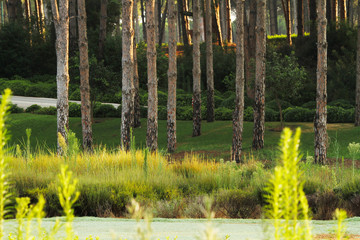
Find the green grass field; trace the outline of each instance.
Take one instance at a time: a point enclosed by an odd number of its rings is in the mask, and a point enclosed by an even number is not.
[[[196,138],[192,137],[192,121],[177,121],[177,153],[188,152],[195,152],[227,159],[230,153],[232,138],[232,121],[217,121],[212,123],[202,122],[202,135]],[[11,145],[24,143],[26,138],[25,129],[32,128],[31,144],[34,149],[37,146],[54,150],[56,145],[56,116],[39,115],[31,114],[11,114],[8,119],[7,122],[11,137],[9,144]],[[350,158],[347,147],[350,142],[360,142],[360,127],[355,127],[351,124],[328,124],[329,141],[328,156],[334,159],[336,156]],[[101,118],[95,120],[93,127],[95,145],[105,145],[109,148],[114,148],[120,146],[120,127],[121,121],[117,118]],[[279,122],[266,122],[265,144],[265,148],[255,153],[256,158],[269,159],[273,159],[280,137]],[[299,126],[302,128],[301,145],[301,150],[303,155],[313,155],[313,146],[314,136],[312,123],[287,123],[284,125],[293,129]],[[248,154],[252,152],[251,148],[253,123],[251,122],[245,122],[244,126],[243,145],[244,154]],[[137,147],[144,147],[146,144],[146,119],[142,119],[142,127],[134,130]],[[159,121],[159,148],[166,151],[166,121]],[[77,137],[81,140],[81,122],[80,118],[70,118],[70,129],[75,132]],[[338,142],[339,152],[336,151],[336,141]]]

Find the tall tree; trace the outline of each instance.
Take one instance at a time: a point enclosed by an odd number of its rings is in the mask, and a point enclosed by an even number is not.
[[[223,42],[222,32],[221,28],[220,17],[220,7],[219,0],[213,0],[214,13],[213,18],[213,22],[214,32],[217,38],[217,40],[220,46],[222,46]]]
[[[231,15],[231,2],[230,0],[226,0],[226,24],[227,38],[227,42],[231,43],[233,40],[232,32]]]
[[[67,142],[67,131],[69,123],[69,110],[68,97],[69,75],[68,57],[69,49],[69,19],[68,10],[69,4],[68,0],[51,0],[53,20],[55,28],[56,40],[57,70],[56,80],[57,82],[57,131]],[[58,152],[62,154],[62,150],[59,144],[59,137],[58,139]]]
[[[188,0],[178,0],[178,4],[179,14],[181,17],[182,33],[183,42],[185,45],[189,45],[192,43],[192,39],[191,37],[189,23],[187,14],[188,15],[189,15],[188,8]]]
[[[168,19],[169,43],[169,60],[168,83],[168,91],[167,114],[167,144],[168,152],[174,152],[176,149],[176,100],[177,66],[176,52],[177,48],[177,33],[176,28],[177,17],[176,0],[169,0],[168,3],[169,16]]]
[[[122,0],[122,104],[121,127],[121,139],[122,145],[124,150],[128,151],[130,148],[131,137],[130,134],[130,130],[133,125],[134,93],[134,85],[133,80],[134,70],[133,72],[134,64],[134,57],[133,59],[134,48],[133,43],[134,45],[133,12],[133,0]]]
[[[137,46],[136,42],[137,42],[136,34],[134,34],[133,45],[133,49],[134,69],[134,74],[133,78],[134,86],[134,119],[133,126],[136,128],[141,126],[140,115],[140,104],[139,85],[139,76],[138,72],[137,53]],[[137,0],[134,0],[134,4],[133,25],[134,27],[137,20]],[[137,25],[136,28],[138,27]],[[136,32],[137,28],[135,31]]]
[[[254,74],[255,74],[253,70],[253,63],[255,59],[256,40],[255,38],[256,20],[257,12],[256,5],[257,7],[256,1],[250,1],[249,10],[249,18],[247,26],[246,24],[245,35],[245,43],[244,41],[245,47],[245,70],[246,88],[247,96],[252,99],[256,98],[255,97],[254,91],[252,87],[253,85],[253,79],[255,79]],[[244,14],[246,14],[246,11],[244,11]]]
[[[340,18],[341,20],[346,21],[347,16],[346,5],[346,0],[339,0],[339,4]]]
[[[201,78],[200,57],[200,19],[201,15],[200,10],[200,0],[193,0],[193,7],[193,137],[201,135]]]
[[[298,26],[297,24],[298,36],[300,37],[304,36],[304,11],[303,0],[297,0],[297,19]]]
[[[147,39],[146,28],[145,15],[144,4],[144,0],[140,0],[141,14],[142,22],[143,36],[145,43]]]
[[[314,125],[315,135],[315,163],[326,164],[327,162],[327,146],[326,148],[327,140],[327,107],[326,109],[327,101],[327,48],[326,29],[327,25],[326,14],[326,0],[318,0],[317,7],[317,36],[317,52],[318,50],[317,59],[317,82],[316,105],[316,112]]]
[[[360,17],[358,17],[357,36],[357,57],[356,82],[356,99],[355,118],[355,126],[360,126]],[[358,16],[360,16],[360,3],[357,8],[358,12]]]
[[[43,0],[37,0],[38,2],[38,6],[39,20],[38,18],[39,23],[40,31],[39,31],[43,38],[45,37],[45,22],[44,7]]]
[[[207,89],[207,121],[212,123],[215,119],[215,115],[214,110],[215,106],[214,101],[214,82],[213,61],[213,57],[212,34],[212,17],[211,0],[205,0],[205,15],[206,47],[206,67]]]
[[[163,42],[165,34],[165,25],[167,16],[168,8],[168,0],[166,0],[165,3],[165,7],[163,13],[162,12],[161,23],[159,25],[159,46],[161,46]]]
[[[332,12],[331,14],[332,16],[331,20],[335,22],[337,22],[338,18],[338,0],[332,0],[332,4],[331,8]]]
[[[254,149],[258,150],[264,147],[265,118],[265,74],[266,70],[265,66],[266,42],[266,35],[265,31],[266,27],[266,0],[258,0],[257,3],[257,10],[256,43],[256,62],[255,85],[255,93],[254,116],[253,144],[252,145]]]
[[[77,0],[78,10],[78,24],[79,42],[80,72],[80,82],[81,104],[82,132],[83,140],[83,147],[85,151],[92,152],[92,145],[93,141],[92,134],[91,103],[90,96],[89,73],[88,48],[87,29],[86,21],[87,19],[86,13],[85,0]]]
[[[78,45],[77,19],[77,14],[76,10],[77,6],[77,0],[69,0],[69,39],[70,43],[69,47],[70,51],[70,57],[75,55]]]
[[[274,35],[278,34],[277,14],[277,1],[275,0],[268,0],[269,7],[270,23],[270,35]],[[303,0],[298,0],[301,1]]]
[[[243,125],[244,107],[244,86],[245,82],[244,75],[244,29],[244,0],[238,0],[236,7],[236,77],[235,81],[236,89],[236,99],[235,108],[233,116],[233,128],[232,151],[232,161],[237,161],[235,162],[240,163],[241,159],[242,143]]]
[[[148,86],[148,108],[147,131],[147,147],[152,151],[156,151],[158,147],[158,109],[157,86],[157,77],[156,58],[157,58],[155,42],[156,41],[155,32],[155,0],[146,0],[146,11],[147,33],[147,64]]]
[[[98,56],[101,59],[103,59],[104,55],[104,47],[106,38],[107,28],[107,12],[108,0],[100,0],[100,18],[99,37]]]
[[[286,24],[287,36],[287,41],[290,46],[292,45],[292,40],[291,36],[292,32],[291,15],[291,9],[290,0],[281,0]]]

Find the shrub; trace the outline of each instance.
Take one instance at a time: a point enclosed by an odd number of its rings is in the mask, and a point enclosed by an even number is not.
[[[96,105],[94,108],[94,117],[119,117],[116,109],[113,105],[107,104],[99,104],[101,105]]]
[[[73,102],[70,102],[69,105],[69,116],[72,117],[81,117],[81,105]]]
[[[177,107],[191,107],[192,105],[192,95],[190,94],[180,94],[178,95],[177,96]]]
[[[266,109],[270,109],[269,108],[273,110],[277,111],[279,110],[276,100],[272,100],[267,102],[266,103]],[[292,107],[291,103],[288,102],[284,100],[280,100],[281,105],[282,109],[286,109],[290,107]]]
[[[142,105],[140,107],[140,114],[141,118],[147,118],[147,109],[148,111],[147,107],[146,107]]]
[[[220,105],[222,107],[224,107],[230,109],[234,109],[235,107],[235,100],[236,96],[234,94],[228,97],[229,98],[224,99]]]
[[[17,104],[12,104],[8,105],[10,106],[9,112],[13,114],[14,113],[23,113],[24,111],[24,109],[17,106]]]
[[[161,106],[159,106],[158,109],[158,119],[161,120],[167,120],[167,107]]]
[[[290,107],[283,111],[284,120],[287,122],[312,122],[314,118],[315,112],[314,110],[311,110],[300,107],[293,107],[295,108]]]
[[[215,119],[218,120],[232,120],[233,110],[227,108],[221,107],[216,109],[215,110]]]
[[[311,109],[311,110],[316,109],[316,101],[310,101],[306,103],[305,103],[300,107],[304,108]]]
[[[25,96],[25,92],[26,90],[30,85],[29,81],[25,80],[9,80],[4,84],[4,88],[0,90],[2,93],[5,88],[10,88],[12,92],[12,94],[16,96],[16,95],[21,96]]]
[[[38,104],[34,104],[30,106],[24,111],[27,113],[33,113],[39,110],[40,108],[41,110],[41,106],[37,105]]]
[[[70,100],[80,101],[81,100],[80,89],[77,89],[73,91],[69,97],[69,101]]]
[[[25,92],[25,96],[37,97],[41,97],[56,98],[57,95],[56,84],[40,83],[39,83],[28,86]]]
[[[343,99],[337,99],[339,100],[335,100],[328,103],[328,106],[340,107],[345,109],[349,109],[354,108],[354,106],[350,101]]]
[[[250,121],[250,122],[254,120],[253,115],[253,107],[249,106],[251,107],[247,107],[244,111],[244,121]]]
[[[167,100],[168,96],[167,93],[160,91],[158,91],[158,105],[161,106],[167,106]]]
[[[187,106],[189,107],[178,107],[176,113],[177,119],[180,120],[192,120],[193,116],[193,110],[191,106]]]
[[[265,121],[269,121],[271,122],[278,121],[280,120],[279,113],[279,112],[274,110],[270,108],[266,108],[265,113]]]
[[[354,109],[345,109],[341,107],[327,106],[327,121],[330,123],[350,123],[354,122]]]
[[[44,107],[39,109],[34,112],[34,113],[38,114],[47,115],[56,115],[57,113],[57,108],[52,106],[48,106],[50,107]]]

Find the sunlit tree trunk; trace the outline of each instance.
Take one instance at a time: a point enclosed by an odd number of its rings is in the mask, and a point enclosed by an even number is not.
[[[190,32],[190,28],[188,18],[185,13],[189,12],[188,11],[187,2],[189,0],[178,0],[179,12],[179,13],[181,16],[181,21],[183,37],[183,41],[184,45],[190,45],[192,42],[192,40]]]
[[[80,72],[80,82],[81,104],[82,132],[83,140],[83,147],[85,151],[92,152],[92,145],[93,141],[92,134],[91,103],[90,96],[89,73],[88,48],[87,30],[86,19],[87,21],[86,13],[85,0],[77,0],[78,10],[78,24],[79,42]]]
[[[292,32],[291,15],[290,0],[282,0],[282,4],[285,20],[286,24],[287,36],[287,41],[290,46],[292,45],[292,40],[291,36]]]
[[[219,0],[213,0],[214,12],[213,22],[213,26],[215,26],[215,35],[216,33],[218,43],[222,46],[223,42],[222,32],[221,28],[220,17],[220,11]]]
[[[158,106],[157,89],[157,85],[156,56],[157,58],[156,52],[155,39],[156,41],[155,32],[155,12],[154,14],[155,6],[155,0],[147,0],[146,3],[147,34],[147,60],[148,90],[148,108],[147,131],[147,147],[152,151],[156,151],[158,147]]]
[[[355,118],[355,126],[360,126],[360,17],[358,17],[357,36],[357,60],[356,85],[356,99]],[[358,16],[360,16],[360,6],[359,4],[357,8],[358,12]]]
[[[133,19],[133,0],[122,0],[122,103],[121,126],[121,141],[123,149],[127,151],[130,149],[131,138],[130,134],[130,130],[133,125],[134,93],[134,85],[133,81],[134,69],[134,60],[133,56],[134,50],[133,42],[134,38]]]
[[[231,19],[231,2],[230,0],[226,0],[226,21],[227,29],[226,27],[227,33],[227,42],[231,43],[232,42],[233,42],[232,30]]]
[[[232,161],[236,161],[239,164],[241,160],[243,126],[244,104],[244,86],[245,82],[244,75],[244,0],[238,0],[236,8],[236,77],[235,81],[236,91],[236,97],[235,108],[233,116],[233,128],[232,151]]]
[[[214,102],[214,82],[213,61],[213,57],[212,34],[212,17],[211,0],[205,0],[205,13],[206,17],[205,20],[206,42],[206,67],[207,89],[207,121],[212,123],[215,119],[215,115],[214,110],[215,107]]]
[[[340,15],[340,19],[344,21],[346,21],[347,16],[346,5],[346,0],[339,0]]]
[[[133,78],[134,86],[134,120],[133,125],[134,123],[134,128],[140,127],[141,125],[140,116],[141,118],[140,109],[140,104],[139,85],[139,76],[138,71],[137,52],[136,42],[137,42],[136,34],[134,34],[133,45],[133,49],[134,69],[134,74]],[[135,23],[137,20],[137,0],[134,0],[134,5],[133,24],[135,27]],[[135,33],[137,30],[136,28]]]
[[[338,18],[338,0],[332,0],[332,8],[331,6],[332,12],[332,21],[337,22]]]
[[[69,4],[68,0],[51,0],[53,20],[55,28],[56,37],[56,41],[55,45],[56,47],[57,63],[57,73],[56,77],[57,85],[57,132],[61,134],[63,138],[67,141],[67,131],[69,124],[69,110],[68,97],[69,75],[68,59],[69,47],[69,19],[68,10]],[[59,137],[58,139],[58,153],[61,154],[64,153],[59,144]]]
[[[227,26],[226,19],[226,1],[228,0],[223,0],[225,1],[220,1],[220,21],[221,25],[222,35],[226,40],[227,38],[227,33],[226,24]],[[204,7],[206,4],[206,0],[204,0]]]
[[[253,144],[252,145],[255,150],[260,149],[264,147],[265,119],[265,69],[266,37],[265,28],[266,30],[266,0],[258,0],[257,3],[257,10],[256,43],[256,62],[255,85],[255,93],[254,116]]]
[[[327,102],[327,50],[326,29],[327,25],[326,14],[326,0],[318,0],[317,7],[317,35],[318,33],[317,42],[317,48],[318,52],[317,61],[317,83],[316,106],[316,112],[314,125],[315,137],[315,163],[326,164],[327,162],[327,106],[326,108]]]
[[[168,82],[168,91],[167,114],[167,144],[168,152],[174,152],[176,149],[176,94],[177,72],[177,61],[176,57],[177,41],[177,30],[176,32],[177,13],[176,0],[170,0],[166,2],[168,2],[169,16],[168,20],[169,40],[169,59]]]
[[[103,59],[104,57],[104,47],[106,38],[107,28],[107,12],[108,0],[100,0],[100,18],[99,37],[99,44],[98,55],[100,59]]]
[[[201,17],[200,8],[200,0],[194,0],[193,3],[193,42],[193,136],[201,136],[201,78],[200,57],[200,15]]]
[[[163,14],[162,13],[161,24],[159,26],[159,46],[161,46],[164,40],[165,32],[165,25],[167,16],[168,8],[168,0],[165,1],[165,6]]]

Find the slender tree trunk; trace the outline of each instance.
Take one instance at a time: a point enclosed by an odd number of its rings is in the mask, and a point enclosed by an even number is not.
[[[156,41],[155,32],[155,0],[147,0],[146,3],[147,34],[147,67],[148,83],[148,109],[147,132],[147,147],[152,151],[156,151],[158,147],[158,108],[157,87],[156,56],[156,52],[155,39]]]
[[[101,59],[105,58],[104,57],[104,48],[106,37],[107,29],[106,31],[107,25],[107,10],[108,0],[100,0],[100,19],[99,38],[99,42],[98,57]]]
[[[277,14],[277,9],[276,0],[270,0],[268,1],[269,5],[270,23],[270,35],[274,35],[278,34]]]
[[[85,151],[92,152],[92,145],[93,141],[92,134],[91,108],[89,76],[88,46],[87,31],[86,18],[87,20],[86,13],[85,0],[77,0],[78,10],[78,22],[79,44],[80,70],[80,81],[81,103],[82,131],[83,141],[83,147]]]
[[[133,12],[133,0],[122,0],[122,103],[121,126],[121,138],[122,146],[124,150],[129,151],[131,142],[130,130],[133,125],[134,93],[134,84],[133,80],[134,72],[134,57],[133,59],[134,48],[133,43],[134,45]]]
[[[35,8],[35,12],[36,24],[39,34],[41,30],[40,30],[41,28],[40,23],[40,19],[39,8],[38,1],[36,0],[34,2]]]
[[[137,128],[141,126],[141,122],[140,105],[139,85],[138,63],[137,60],[137,47],[136,43],[137,41],[136,34],[134,34],[133,45],[133,49],[134,69],[134,74],[133,78],[134,86],[134,120],[133,124],[134,128]],[[133,22],[134,26],[137,19],[137,13],[134,12],[133,17]],[[134,0],[134,11],[137,11],[137,2],[138,1]],[[136,27],[135,33],[138,29]]]
[[[39,16],[40,33],[41,34],[44,39],[45,37],[45,20],[44,7],[43,0],[38,0]]]
[[[183,39],[184,45],[191,45],[192,41],[189,24],[188,18],[185,14],[185,11],[187,14],[188,10],[187,5],[187,0],[178,0],[178,4],[181,4],[181,12],[178,13],[181,14],[182,24]]]
[[[181,14],[182,8],[181,1],[177,0],[178,12],[178,42],[184,43],[183,39],[182,38],[183,34],[182,36],[182,18]]]
[[[255,85],[255,94],[254,117],[254,123],[253,144],[253,148],[256,150],[260,149],[264,147],[265,120],[265,70],[266,39],[266,35],[265,31],[266,27],[266,0],[258,0],[257,3],[257,15],[256,38],[256,62]]]
[[[291,39],[292,30],[291,25],[292,27],[291,20],[291,15],[290,0],[282,0],[282,5],[285,18],[287,34],[287,41],[290,46],[292,45],[292,37]]]
[[[357,61],[356,66],[357,64],[356,73],[356,99],[355,118],[355,126],[360,126],[360,3],[357,8],[358,12],[358,17],[357,36]]]
[[[215,119],[215,115],[214,110],[215,107],[214,102],[214,82],[213,61],[213,57],[212,34],[212,17],[211,0],[205,0],[205,12],[206,20],[205,24],[206,38],[206,67],[207,89],[207,121],[212,123]]]
[[[145,17],[144,4],[144,0],[140,0],[141,14],[142,21],[143,37],[145,42],[147,41],[146,26]]]
[[[177,43],[176,37],[177,38],[176,28],[177,17],[176,0],[170,0],[166,2],[168,2],[169,16],[168,20],[169,42],[169,60],[168,83],[168,91],[167,114],[167,142],[168,152],[173,153],[176,149],[176,103],[177,69],[177,61],[176,57]]]
[[[69,29],[68,0],[51,0],[53,18],[54,22],[56,36],[56,40],[55,47],[56,45],[57,65],[57,74],[56,78],[57,84],[57,133],[62,135],[67,143],[67,131],[69,124],[69,111],[68,96],[69,74],[68,60],[69,42]],[[64,152],[59,144],[59,136],[58,138],[58,153],[61,154]]]
[[[215,33],[217,37],[217,40],[220,46],[224,45],[223,44],[223,40],[220,21],[220,11],[219,0],[213,0],[214,9],[213,26],[215,26]]]
[[[77,15],[76,11],[77,5],[77,0],[69,0],[69,29],[70,29],[69,33],[70,45],[69,44],[70,52],[70,57],[74,56],[78,46],[77,25]],[[39,18],[39,22],[41,23],[41,21]]]
[[[30,0],[25,0],[25,14],[27,26],[28,29],[31,36],[31,17],[30,4],[31,4]],[[0,20],[0,24],[2,23]],[[2,5],[2,0],[1,3]],[[31,40],[30,41],[31,43]]]
[[[326,0],[326,7],[327,5],[326,13],[326,17],[329,23],[331,21],[332,17],[332,13],[331,8],[332,4],[332,0]]]
[[[316,29],[316,9],[317,3],[316,5],[316,0],[308,0],[309,11],[310,23],[310,32],[314,37],[317,36]]]
[[[249,22],[246,30],[248,31],[246,33],[247,37],[245,43],[246,47],[245,48],[245,73],[247,96],[252,99],[255,99],[255,93],[252,87],[255,76],[254,78],[253,63],[255,58],[256,40],[255,38],[256,20],[257,11],[256,6],[256,1],[250,1],[250,7],[249,5],[250,11]]]
[[[342,21],[346,21],[347,14],[346,11],[346,0],[339,0],[340,10],[340,18]]]
[[[337,22],[338,20],[338,0],[332,0],[332,21]]]
[[[297,3],[297,15],[298,23],[297,27],[298,31],[298,35],[299,37],[303,37],[304,35],[304,11],[303,0],[298,0]]]
[[[315,135],[315,163],[326,164],[327,162],[327,107],[326,109],[327,101],[327,50],[326,29],[327,25],[326,14],[326,0],[318,0],[317,9],[318,14],[317,23],[318,40],[317,41],[318,56],[317,65],[317,83],[316,106],[316,112],[314,125]]]
[[[223,0],[225,1],[220,1],[220,21],[221,25],[222,35],[224,38],[225,39],[227,39],[227,30],[226,13],[226,1],[228,0]],[[206,4],[206,0],[204,0],[204,7]]]
[[[231,2],[230,0],[226,0],[226,11],[227,33],[227,41],[228,43],[232,43],[233,41],[232,31],[231,16]]]
[[[201,135],[201,78],[200,57],[200,19],[201,15],[200,8],[200,0],[193,0],[193,7],[193,137]]]
[[[155,16],[155,34],[156,40],[155,38],[155,43],[158,43],[159,41],[159,27],[161,20],[161,0],[155,0],[155,8],[154,12]],[[159,4],[160,2],[160,6],[159,8]],[[160,22],[159,20],[160,17]]]
[[[165,31],[165,26],[166,18],[168,10],[168,0],[166,0],[165,4],[165,8],[163,13],[162,16],[163,16],[161,20],[161,25],[159,27],[160,31],[159,32],[159,46],[161,46],[164,39]]]
[[[236,26],[237,33],[236,38],[236,77],[235,81],[236,87],[236,99],[235,110],[233,116],[233,129],[232,152],[232,161],[236,161],[238,163],[242,162],[241,161],[242,142],[243,128],[244,102],[244,85],[245,83],[244,74],[244,16],[244,0],[239,0],[241,1],[237,1],[236,12]]]

